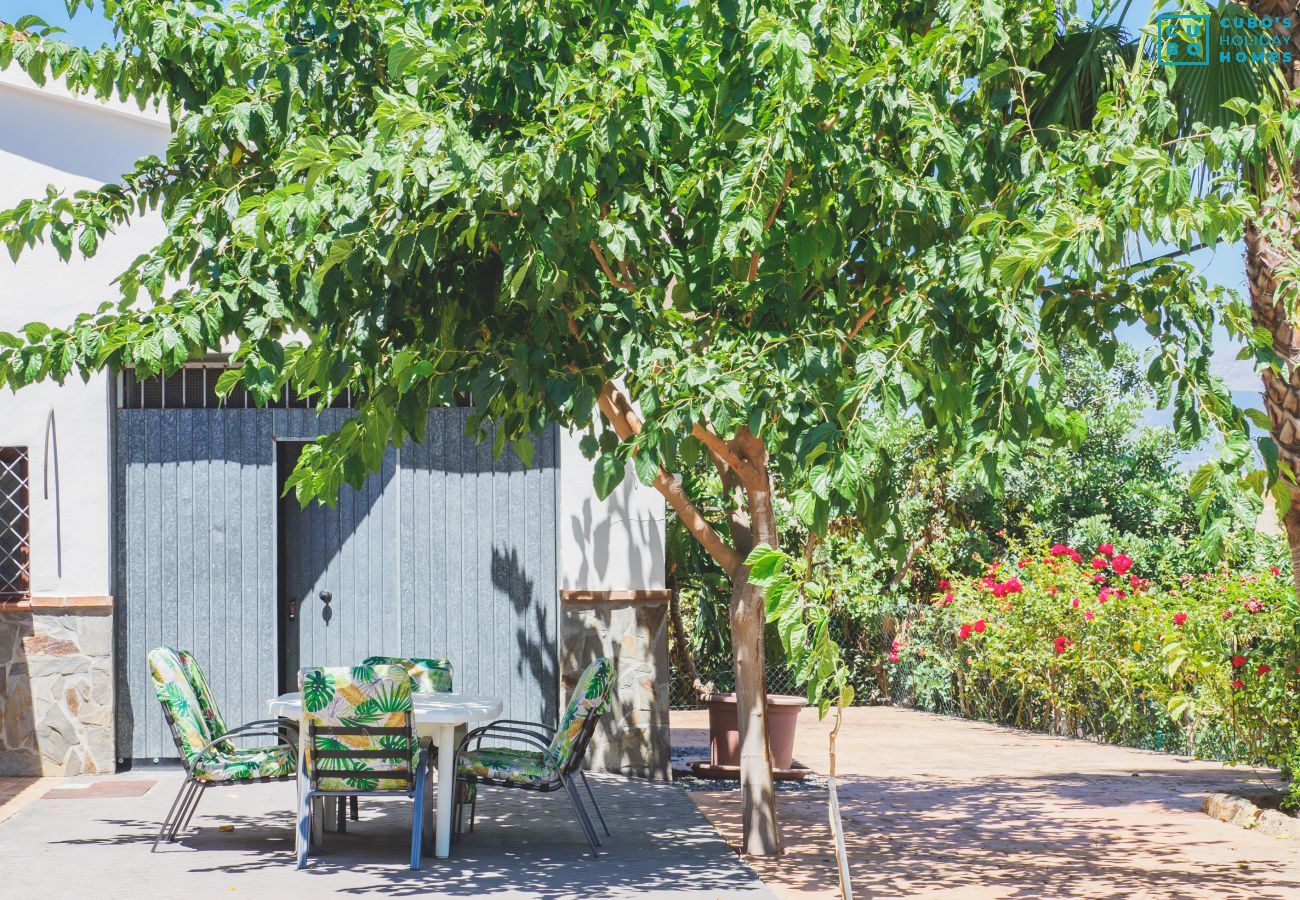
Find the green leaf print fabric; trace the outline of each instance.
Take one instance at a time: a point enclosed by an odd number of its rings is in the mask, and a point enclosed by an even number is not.
[[[585,669],[579,679],[557,730],[550,743],[548,753],[560,766],[566,762],[583,727],[589,718],[598,718],[608,710],[614,685],[613,664],[608,658],[599,657]]]
[[[147,659],[156,694],[170,716],[173,735],[189,769],[198,780],[208,782],[227,782],[265,778],[291,777],[296,770],[296,755],[294,749],[284,745],[256,748],[237,748],[229,741],[221,741],[204,751],[207,744],[226,730],[225,723],[212,701],[210,691],[201,669],[190,653],[159,646],[149,652]]]
[[[368,666],[387,665],[399,666],[405,669],[411,678],[413,691],[419,693],[449,693],[453,691],[453,668],[450,661],[443,659],[372,656],[363,660],[362,665]]]
[[[404,667],[390,665],[363,666],[303,669],[298,676],[303,699],[302,745],[307,772],[315,774],[317,790],[329,792],[373,791],[377,790],[410,791],[413,786],[412,778],[418,764],[418,742],[413,735],[310,735],[310,725],[338,727],[407,727],[412,721],[412,681]],[[312,759],[316,751],[345,750],[388,751],[387,756],[362,759]],[[392,778],[348,776],[347,770],[397,771],[408,768],[412,777],[402,774]]]
[[[487,780],[505,781],[538,787],[554,782],[569,763],[584,724],[593,717],[599,717],[608,709],[614,684],[613,667],[609,659],[602,657],[594,661],[581,675],[557,731],[545,751],[524,750],[507,747],[483,747],[462,753],[457,774]]]

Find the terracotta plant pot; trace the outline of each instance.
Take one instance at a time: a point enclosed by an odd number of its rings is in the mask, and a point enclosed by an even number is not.
[[[737,711],[738,707],[736,693],[717,693],[704,696],[709,713],[711,762],[713,766],[738,767],[740,763]],[[774,770],[788,770],[792,768],[795,737],[799,710],[807,704],[805,697],[788,695],[767,695],[767,714],[769,726],[769,746]]]

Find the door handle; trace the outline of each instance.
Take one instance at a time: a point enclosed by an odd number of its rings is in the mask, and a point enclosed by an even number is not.
[[[323,604],[324,604],[328,607],[332,600],[332,592],[323,590],[319,593],[319,597]]]
[[[296,598],[290,598],[287,605],[287,619],[291,622],[296,620],[299,606],[299,600]]]

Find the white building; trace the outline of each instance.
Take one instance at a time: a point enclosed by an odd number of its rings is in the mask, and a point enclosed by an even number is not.
[[[553,718],[566,686],[590,657],[602,652],[620,661],[619,701],[594,758],[607,765],[658,776],[667,773],[664,505],[630,476],[608,501],[598,501],[575,437],[555,430],[542,437],[533,469],[491,454],[462,437],[465,409],[435,411],[425,444],[395,450],[361,491],[346,491],[336,508],[300,507],[278,497],[302,443],[337,426],[347,409],[317,414],[287,396],[276,408],[245,408],[240,397],[219,407],[211,388],[224,361],[213,357],[166,379],[137,380],[132,372],[101,372],[85,383],[39,384],[0,400],[0,775],[97,772],[176,757],[149,682],[143,654],[159,643],[191,650],[205,667],[227,720],[263,718],[266,698],[293,687],[299,665],[351,664],[370,654],[446,657],[455,667],[456,689],[502,696],[512,718]],[[54,186],[69,192],[113,181],[139,157],[163,151],[169,132],[165,115],[73,96],[57,85],[42,88],[10,69],[0,81],[0,210]],[[109,282],[160,236],[162,222],[149,216],[106,241],[94,259],[61,263],[50,247],[30,251],[15,264],[0,258],[0,330],[16,331],[32,320],[58,325],[114,296]]]

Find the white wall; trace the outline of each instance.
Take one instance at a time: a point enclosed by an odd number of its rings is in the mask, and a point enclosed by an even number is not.
[[[564,432],[560,439],[560,588],[596,590],[653,589],[665,587],[665,502],[658,492],[641,484],[630,468],[616,490],[603,502],[598,499],[593,484],[594,463],[583,457],[578,445],[580,435]]]
[[[110,487],[111,483],[109,375],[100,372],[84,385],[76,376],[63,386],[43,382],[18,392],[0,391],[0,445],[28,446],[32,547],[32,595],[37,596],[99,596],[111,594]],[[13,69],[0,74],[0,209],[7,209],[24,198],[42,196],[48,184],[70,191],[98,186],[129,170],[140,156],[164,152],[169,129],[164,116],[72,97],[57,87],[40,89]],[[116,295],[109,282],[163,233],[160,220],[151,216],[134,225],[128,233],[109,237],[93,260],[62,263],[48,245],[29,250],[16,265],[0,251],[0,329],[12,331],[33,320],[61,326]],[[49,447],[48,498],[45,474],[47,420],[52,409],[56,423]]]
[[[65,385],[37,384],[14,394],[0,391],[0,446],[28,446],[32,516],[32,594],[40,596],[105,595],[111,593],[111,498],[110,377],[102,372],[85,384],[74,378]],[[13,69],[0,73],[0,210],[23,199],[42,195],[49,184],[72,191],[115,180],[143,155],[164,153],[169,127],[165,114],[68,95],[58,84],[39,88]],[[654,589],[665,585],[664,502],[657,492],[640,484],[632,472],[604,503],[595,496],[591,465],[578,450],[578,435],[561,436],[560,559],[560,587],[575,589]],[[62,264],[49,246],[28,251],[17,265],[0,252],[0,329],[13,331],[34,320],[59,325],[115,296],[109,283],[135,256],[156,242],[163,232],[160,219],[150,215],[104,243],[95,259]],[[57,446],[51,441],[48,499],[45,495],[45,436],[49,410],[54,409]]]

